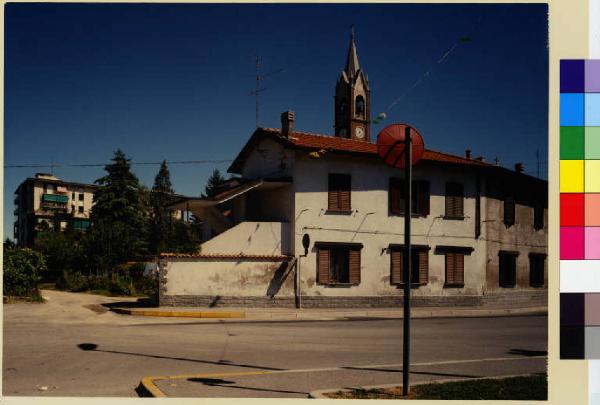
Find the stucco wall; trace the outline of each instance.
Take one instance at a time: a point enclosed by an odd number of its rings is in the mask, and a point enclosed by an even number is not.
[[[289,254],[289,224],[282,222],[242,222],[206,242],[201,245],[201,254],[217,253],[222,254],[237,254],[241,253],[246,254],[273,255],[285,255]]]
[[[247,259],[243,261],[219,259],[196,259],[190,260],[176,260],[165,262],[162,266],[164,295],[211,296],[290,297],[294,297],[294,278],[293,271],[288,271],[285,262],[277,262],[262,260],[251,260]]]
[[[485,198],[486,204],[484,223],[484,234],[487,241],[487,264],[486,291],[499,291],[507,289],[499,287],[499,259],[498,252],[501,250],[518,252],[517,262],[517,288],[529,288],[529,253],[547,253],[547,227],[548,221],[547,210],[544,211],[544,228],[538,230],[534,229],[534,212],[533,207],[517,204],[515,208],[515,224],[508,227],[503,223],[504,205],[503,201],[492,198]],[[547,259],[545,265],[545,285],[547,288]]]
[[[388,186],[390,177],[401,177],[402,173],[383,164],[374,164],[373,159],[345,158],[312,159],[296,156],[294,171],[295,203],[295,216],[294,237],[297,255],[302,251],[302,234],[309,233],[312,242],[308,257],[301,257],[301,282],[302,294],[343,296],[356,295],[362,296],[399,294],[397,287],[390,284],[390,257],[387,248],[390,244],[404,244],[404,221],[402,217],[390,215],[388,207]],[[416,165],[413,172],[413,179],[430,181],[430,214],[426,217],[414,218],[412,222],[412,244],[429,245],[429,284],[412,290],[414,295],[441,295],[482,294],[485,281],[486,251],[483,239],[475,239],[475,176],[469,176],[459,169],[446,166],[443,170],[430,166]],[[345,242],[362,243],[361,260],[361,283],[357,286],[341,288],[318,285],[316,281],[316,250],[313,242]],[[351,215],[327,214],[328,173],[346,173],[352,175]],[[445,288],[445,256],[434,252],[438,245],[447,246],[473,247],[474,251],[465,258],[465,288]],[[464,184],[465,195],[464,206],[465,218],[461,220],[451,220],[443,219],[445,211],[445,182],[456,181]]]
[[[292,213],[291,203],[292,199],[292,186],[291,185],[283,186],[273,189],[269,189],[263,188],[251,191],[246,194],[245,220],[256,221],[289,221]]]
[[[254,179],[283,177],[290,176],[292,172],[293,158],[293,152],[284,149],[282,145],[275,141],[269,139],[265,139],[251,151],[244,164],[242,171],[242,177],[249,179]]]

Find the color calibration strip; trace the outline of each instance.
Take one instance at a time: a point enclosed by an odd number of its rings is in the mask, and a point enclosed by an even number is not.
[[[560,262],[560,359],[600,359],[600,60],[561,60],[560,68]]]

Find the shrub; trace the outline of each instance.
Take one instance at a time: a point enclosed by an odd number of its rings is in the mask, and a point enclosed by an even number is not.
[[[151,275],[144,275],[145,263],[130,263],[117,266],[110,274],[90,275],[84,275],[78,272],[64,272],[58,280],[55,287],[62,290],[77,292],[89,291],[100,294],[117,295],[127,296],[134,295],[156,295],[158,286],[156,278]]]
[[[4,275],[3,294],[6,296],[15,296],[39,298],[40,294],[37,286],[46,270],[45,260],[42,254],[27,248],[21,249],[5,249],[3,260]]]
[[[79,262],[81,262],[82,250],[79,244],[75,233],[71,232],[47,232],[37,238],[35,245],[36,250],[44,254],[48,270],[44,276],[44,281],[57,281],[64,272],[68,272],[73,273],[79,270]]]

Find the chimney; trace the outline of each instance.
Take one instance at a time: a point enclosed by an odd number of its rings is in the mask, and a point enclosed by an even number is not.
[[[519,162],[520,163],[516,163],[514,167],[516,172],[521,173],[524,171],[524,164]]]
[[[469,149],[467,149],[466,148],[465,153],[466,158],[471,159],[471,150]]]
[[[288,137],[294,132],[294,126],[295,116],[293,111],[289,110],[287,110],[281,114],[281,135],[287,138]]]

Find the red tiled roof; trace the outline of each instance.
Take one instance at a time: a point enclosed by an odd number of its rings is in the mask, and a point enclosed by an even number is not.
[[[283,138],[297,147],[321,150],[321,149],[344,152],[363,153],[370,155],[377,155],[377,145],[373,143],[369,142],[331,136],[295,131],[290,138]],[[491,166],[488,164],[476,159],[466,158],[426,149],[421,160],[435,161],[456,164],[483,166]],[[279,129],[273,128],[262,128],[263,131],[282,138]]]
[[[207,254],[197,253],[199,254],[174,253],[163,253],[159,256],[162,258],[186,258],[209,259],[236,259],[249,259],[273,261],[280,261],[289,260],[293,257],[284,255],[269,255],[247,254],[240,253],[240,254],[211,253]]]

